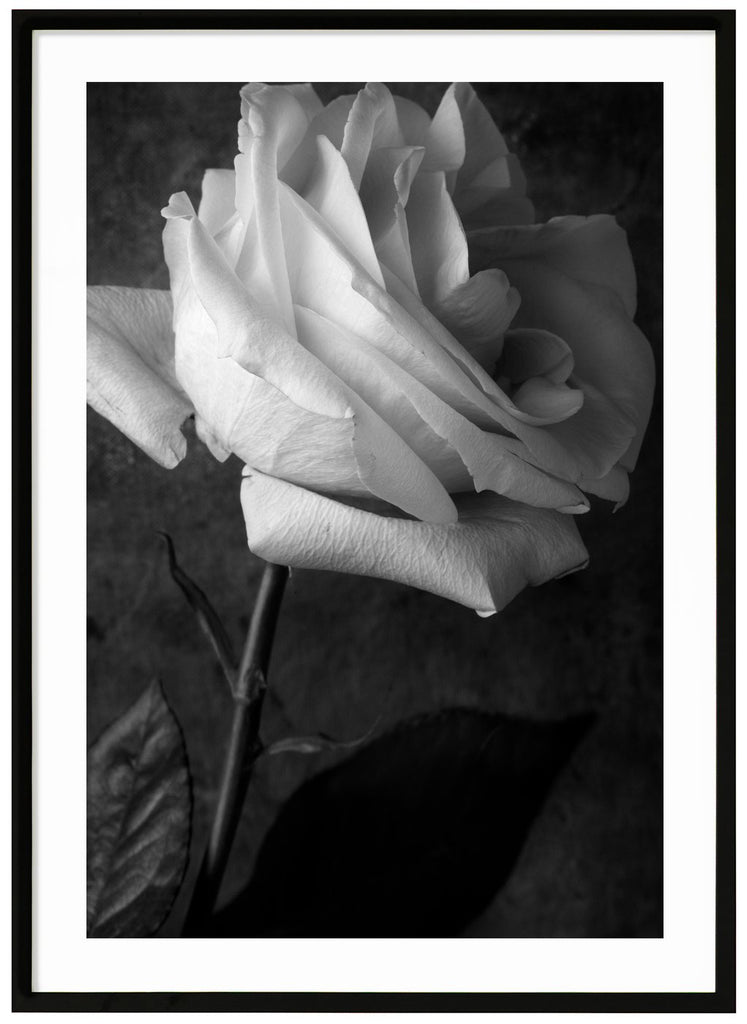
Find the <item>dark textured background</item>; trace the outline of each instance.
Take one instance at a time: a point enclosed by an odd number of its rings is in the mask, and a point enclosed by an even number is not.
[[[599,718],[553,790],[508,883],[466,933],[472,935],[543,937],[657,936],[662,929],[662,440],[660,388],[628,505],[613,517],[603,501],[579,522],[592,562],[586,571],[521,594],[504,612],[486,621],[448,601],[392,583],[304,570],[293,573],[281,616],[271,671],[272,690],[280,699],[267,705],[265,735],[322,730],[344,738],[363,733],[380,714],[383,728],[410,714],[457,705],[549,718],[595,709]],[[153,675],[159,675],[183,724],[195,779],[196,817],[192,869],[204,834],[206,805],[216,788],[231,709],[225,683],[168,572],[155,530],[169,530],[184,567],[212,597],[237,645],[245,630],[260,563],[247,552],[239,500],[240,464],[233,458],[222,466],[191,436],[189,457],[174,471],[160,469],[105,421],[89,411],[88,539],[89,733],[91,738],[128,705]],[[539,220],[558,214],[614,213],[628,233],[639,279],[639,324],[652,342],[661,379],[662,214],[661,91],[658,85],[493,84],[476,86],[524,166]],[[196,204],[205,167],[232,167],[240,83],[198,84],[89,84],[89,283],[166,287],[159,211],[173,191],[186,190]],[[257,773],[226,879],[225,896],[245,883],[258,847],[281,802],[306,778],[342,756],[274,758]],[[400,84],[392,90],[419,100],[433,113],[445,86]],[[338,83],[317,87],[325,101],[359,86]],[[179,906],[165,932],[175,933]]]

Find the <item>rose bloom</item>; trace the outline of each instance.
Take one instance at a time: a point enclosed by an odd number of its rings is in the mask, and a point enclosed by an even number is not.
[[[173,195],[165,209],[164,247],[171,292],[108,287],[89,288],[88,375],[89,402],[160,464],[172,468],[187,454],[181,424],[193,414],[198,435],[221,461],[234,452],[245,464],[241,495],[250,549],[265,559],[298,567],[330,569],[403,581],[491,615],[528,584],[538,584],[583,566],[589,559],[574,522],[594,494],[623,504],[650,412],[654,377],[651,347],[633,322],[637,285],[626,236],[611,216],[561,217],[536,225],[520,167],[472,87],[461,83],[448,88],[434,116],[377,83],[323,106],[311,85],[243,87],[235,170],[207,170],[197,213],[185,192]]]

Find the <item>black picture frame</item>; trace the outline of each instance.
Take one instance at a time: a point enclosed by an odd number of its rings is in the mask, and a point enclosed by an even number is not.
[[[735,199],[735,11],[346,11],[24,11],[13,11],[13,534],[13,1010],[17,1012],[83,1011],[296,1012],[733,1012],[736,1004],[735,813]],[[326,29],[455,31],[488,29],[700,31],[716,33],[716,205],[718,298],[717,309],[718,350],[717,411],[718,603],[716,984],[714,992],[435,993],[145,992],[39,992],[32,989],[32,810],[31,678],[32,494],[33,462],[31,408],[31,240],[32,192],[31,169],[32,35],[37,30],[224,29],[234,28],[287,30]]]

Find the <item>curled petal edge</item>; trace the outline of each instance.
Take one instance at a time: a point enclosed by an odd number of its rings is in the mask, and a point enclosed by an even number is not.
[[[453,600],[487,617],[500,610],[527,585],[538,585],[585,567],[589,558],[572,517],[523,505],[490,494],[455,496],[460,519],[455,524],[437,525],[362,510],[245,467],[241,498],[250,550],[264,559],[298,568],[330,570],[375,577],[407,584]]]
[[[186,456],[187,442],[180,428],[194,409],[179,387],[174,372],[174,339],[171,327],[171,298],[168,292],[145,289],[98,286],[87,289],[87,402],[154,460],[166,468],[173,468]]]

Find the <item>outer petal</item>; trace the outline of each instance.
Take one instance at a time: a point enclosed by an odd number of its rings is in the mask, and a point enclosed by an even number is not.
[[[519,290],[522,300],[515,325],[545,329],[562,337],[571,346],[577,375],[598,389],[633,425],[635,434],[622,460],[624,467],[632,470],[651,411],[655,374],[651,347],[629,316],[635,305],[635,277],[625,234],[610,217],[558,218],[542,226],[470,232],[470,256],[474,267],[499,266]]]
[[[179,429],[192,410],[192,406],[178,385],[174,370],[174,338],[171,326],[171,298],[169,292],[115,287],[89,287],[88,295],[87,386],[89,403],[156,461],[168,468],[173,468],[186,455],[186,440]]]
[[[586,492],[616,503],[613,511],[616,511],[625,504],[628,498],[630,489],[628,473],[619,466],[615,466],[610,472],[600,479],[581,479],[580,486]]]
[[[284,393],[299,406],[313,413],[340,418],[348,415],[348,402],[338,381],[304,351],[279,322],[267,317],[262,309],[253,303],[213,240],[196,217],[188,214],[173,216],[173,206],[166,208],[171,220],[167,227],[166,260],[175,279],[179,276],[179,262],[187,258],[187,286],[193,289],[217,330],[219,347],[215,356],[231,356],[248,371],[261,377]],[[176,299],[177,326],[181,320],[181,299]]]
[[[422,519],[444,523],[457,518],[453,503],[436,478],[404,441],[329,369],[273,321],[256,309],[201,222],[186,210],[174,218],[176,200],[168,210],[170,220],[165,232],[165,249],[175,295],[179,373],[199,409],[202,422],[212,428],[219,446],[233,450],[251,465],[324,490],[372,494]]]
[[[262,354],[284,356],[285,365],[270,367],[269,381],[250,371],[254,363],[244,366],[236,359],[222,356],[218,330],[198,296],[192,277],[189,249],[190,234],[200,226],[182,195],[172,199],[164,235],[164,246],[175,304],[176,365],[179,381],[195,405],[199,434],[217,458],[224,458],[229,451],[235,452],[241,459],[265,471],[283,475],[307,486],[323,486],[324,482],[341,492],[366,491],[359,480],[352,447],[354,425],[340,384],[335,390],[332,380],[310,396],[289,386],[290,397],[274,384],[283,384],[278,374],[285,373],[293,385],[293,362],[288,340],[279,325],[268,325],[254,358],[261,359]],[[254,328],[259,332],[266,321],[256,317]],[[203,245],[207,245],[204,232],[198,232]],[[184,207],[180,217],[175,209],[178,204]],[[229,304],[223,312],[227,315],[232,311]],[[280,345],[272,345],[276,336]]]
[[[241,495],[250,549],[263,558],[301,568],[323,569],[367,575],[401,582],[449,598],[488,616],[501,609],[527,585],[537,585],[584,566],[589,558],[572,519],[553,512],[531,508],[490,495],[459,497],[460,518],[457,523],[442,525],[426,524],[377,514],[352,507],[247,469]]]
[[[628,315],[633,318],[636,310],[636,275],[625,232],[611,215],[594,215],[589,217],[575,216],[556,217],[543,224],[496,228],[492,226],[468,231],[471,260],[477,264],[486,265],[485,261],[496,255],[513,258],[541,259],[547,265],[579,281],[608,288],[618,295]]]

